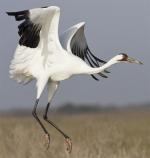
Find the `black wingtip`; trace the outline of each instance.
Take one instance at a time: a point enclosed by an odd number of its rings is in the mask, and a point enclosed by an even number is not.
[[[29,14],[29,10],[22,10],[24,11],[11,12],[6,12],[7,15],[12,16],[22,16],[27,14],[28,12]]]
[[[102,73],[99,73],[97,74],[104,78],[108,78],[108,76],[107,76]]]
[[[15,12],[7,12],[5,13],[9,16],[15,16]]]
[[[91,75],[94,80],[99,81],[99,79],[93,75]]]
[[[6,12],[7,15],[11,14],[9,13],[11,12]]]

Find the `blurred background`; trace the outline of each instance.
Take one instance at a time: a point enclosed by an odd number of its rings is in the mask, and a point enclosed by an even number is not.
[[[84,0],[68,1],[52,0],[54,1],[44,0],[45,1],[37,0],[28,1],[20,0],[14,0],[12,1],[7,0],[3,1],[0,1],[0,8],[1,12],[0,19],[1,23],[0,36],[0,49],[1,47],[0,70],[1,74],[0,79],[0,110],[19,108],[31,108],[35,100],[36,94],[35,81],[25,86],[19,85],[14,81],[9,78],[9,65],[19,40],[17,32],[17,22],[12,18],[7,16],[5,12],[8,11],[15,11],[28,9],[37,7],[53,5],[58,5],[61,9],[60,25],[59,30],[60,34],[69,27],[79,22],[84,21],[86,22],[86,27],[85,34],[91,51],[99,57],[103,59],[108,60],[115,55],[121,53],[126,53],[142,61],[145,64],[141,66],[137,65],[123,64],[113,66],[110,70],[111,72],[108,79],[101,78],[99,82],[95,81],[91,77],[86,75],[76,76],[68,80],[62,82],[52,104],[54,107],[58,107],[66,103],[72,103],[77,105],[82,104],[93,104],[106,106],[113,105],[119,106],[148,104],[150,101],[150,75],[149,71],[150,65],[149,58],[150,60],[150,30],[149,32],[150,24],[150,9],[149,11],[150,2],[146,0],[122,0],[124,1],[116,0],[99,0],[88,1]],[[41,96],[40,104],[44,107],[47,102],[47,94],[46,92]]]
[[[72,139],[73,145],[73,149],[71,155],[72,158],[142,158],[146,158],[150,157],[150,91],[150,8],[150,0],[144,0],[73,0],[25,0],[0,0],[0,51],[1,55],[0,60],[0,138],[0,158],[45,158],[49,157],[56,158],[65,158],[69,156],[65,153],[64,139],[56,130],[44,122],[41,117],[44,109],[47,103],[47,96],[46,89],[42,96],[38,108],[40,114],[40,118],[43,122],[51,136],[51,141],[50,148],[46,151],[43,132],[36,121],[32,117],[31,113],[36,96],[35,81],[25,86],[20,85],[9,78],[9,65],[19,40],[17,32],[17,24],[14,18],[8,17],[5,12],[8,11],[16,11],[45,6],[58,5],[61,9],[60,25],[59,30],[60,34],[69,27],[79,22],[86,21],[86,28],[85,33],[90,48],[93,53],[100,58],[107,60],[120,53],[126,53],[130,56],[138,59],[144,63],[142,66],[126,64],[118,64],[109,69],[111,72],[108,79],[101,78],[99,82],[93,80],[90,76],[84,75],[74,77],[61,83],[59,89],[54,98],[52,104],[49,117]]]

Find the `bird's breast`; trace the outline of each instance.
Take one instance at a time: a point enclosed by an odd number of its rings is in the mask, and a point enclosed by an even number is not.
[[[65,54],[61,53],[58,53],[54,55],[49,56],[48,62],[47,65],[48,70],[49,74],[49,76],[52,80],[57,81],[59,81],[67,79],[71,77],[72,75],[81,74],[82,70],[82,69],[87,67],[86,63],[84,62],[79,58],[75,56],[68,54],[65,52]]]

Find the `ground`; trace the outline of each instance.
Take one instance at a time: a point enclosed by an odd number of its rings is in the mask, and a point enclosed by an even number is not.
[[[64,140],[62,136],[53,128],[46,124],[51,136],[51,145],[47,151],[45,147],[43,133],[39,126],[36,122],[32,117],[22,117],[6,116],[0,117],[0,158],[64,158],[68,157],[75,158],[150,158],[150,111],[137,111],[139,112],[131,111],[125,112],[107,112],[92,114],[65,115],[59,115],[51,116],[51,119],[68,134],[71,138],[73,142],[73,149],[71,154],[69,156],[65,151]]]

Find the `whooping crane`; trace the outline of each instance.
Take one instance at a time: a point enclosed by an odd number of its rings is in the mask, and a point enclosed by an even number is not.
[[[56,6],[49,6],[51,7],[46,7],[27,10],[15,12],[7,12],[8,15],[15,17],[16,21],[21,21],[21,23],[18,27],[18,33],[20,37],[19,44],[16,49],[14,56],[11,62],[10,69],[10,77],[14,79],[18,82],[24,84],[28,83],[36,78],[37,94],[36,100],[32,114],[42,128],[47,139],[47,144],[49,147],[50,140],[50,136],[48,132],[37,115],[36,111],[39,100],[45,86],[47,85],[48,89],[48,103],[43,118],[64,136],[67,147],[68,152],[70,153],[72,148],[72,144],[71,139],[50,120],[48,119],[47,115],[51,100],[56,92],[61,81],[69,78],[74,75],[81,74],[86,74],[91,75],[95,80],[99,79],[93,75],[97,74],[103,77],[108,77],[103,73],[108,73],[107,69],[114,64],[121,63],[121,62],[142,64],[141,62],[132,58],[125,54],[121,54],[117,55],[111,59],[107,62],[96,57],[90,50],[87,44],[84,32],[85,25],[84,21],[78,24],[73,26],[66,31],[60,36],[58,35],[58,31],[60,12],[60,8]],[[103,63],[102,67],[99,63]]]

